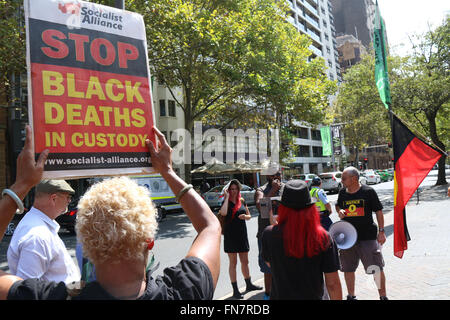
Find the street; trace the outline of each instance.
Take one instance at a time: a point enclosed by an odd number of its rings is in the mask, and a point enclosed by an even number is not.
[[[423,216],[416,215],[413,217],[408,215],[408,224],[413,223],[415,219],[425,219],[429,225],[434,226],[430,231],[439,232],[440,239],[444,239],[444,243],[440,242],[440,246],[435,246],[433,240],[420,240],[424,238],[432,238],[426,232],[410,229],[412,241],[408,243],[411,247],[422,248],[432,257],[436,256],[436,260],[427,260],[435,262],[436,268],[440,267],[439,262],[441,258],[448,261],[449,249],[448,238],[443,230],[448,229],[448,217],[444,220],[436,214],[442,213],[442,208],[448,207],[450,200],[443,196],[447,186],[433,187],[437,177],[437,171],[433,170],[421,185],[422,193],[419,204],[427,208]],[[187,217],[183,212],[170,214],[160,223],[157,237],[153,251],[156,258],[160,263],[160,267],[155,271],[154,275],[160,275],[165,267],[176,265],[187,253],[196,235],[195,230]],[[384,246],[383,250],[387,267],[388,289],[391,281],[396,281],[389,272],[391,265],[386,261],[392,260],[393,226],[392,212],[393,208],[393,181],[390,181],[371,186],[376,190],[384,208],[387,242]],[[253,218],[247,222],[248,235],[250,247],[249,260],[250,273],[253,281],[262,286],[262,274],[259,270],[257,255],[258,254],[256,234],[257,230],[257,212],[255,206],[251,206],[250,211]],[[218,283],[214,295],[214,299],[228,298],[232,290],[228,274],[228,257],[223,251],[223,241],[221,251],[221,269]],[[60,235],[71,255],[75,260],[76,237],[61,228]],[[6,256],[7,248],[11,237],[5,236],[0,245],[0,270],[9,271]],[[237,280],[239,288],[246,287],[238,262],[237,271]],[[368,277],[362,274],[360,265],[357,275],[357,286],[361,283],[366,284]],[[401,263],[407,260],[412,251],[407,250],[402,260],[395,258],[396,267],[405,266]],[[376,299],[376,289],[358,296],[364,299]],[[444,280],[433,278],[436,283],[435,289],[439,289],[443,282],[448,287],[450,274]],[[415,194],[410,200],[408,212],[413,212],[417,202],[417,198]],[[337,194],[331,194],[327,197],[334,203],[337,199]],[[330,217],[334,221],[339,220],[335,211]],[[345,298],[346,291],[343,279],[341,279]],[[439,297],[450,298],[448,290],[446,295]],[[424,296],[418,299],[429,299],[430,297]],[[447,171],[447,180],[450,179],[448,169]],[[255,299],[261,299],[262,295],[258,295]]]

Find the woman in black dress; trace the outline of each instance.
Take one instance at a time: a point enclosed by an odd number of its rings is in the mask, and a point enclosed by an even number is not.
[[[234,179],[230,183],[228,189],[224,189],[224,202],[219,212],[222,216],[226,216],[223,228],[224,240],[224,251],[228,254],[229,260],[229,274],[233,290],[233,297],[237,299],[244,298],[238,289],[236,278],[237,255],[241,263],[241,267],[242,273],[246,282],[246,291],[259,290],[263,287],[254,286],[251,281],[248,264],[248,258],[249,246],[246,223],[245,221],[251,218],[248,208],[245,204],[243,199],[240,194],[241,186],[240,182]]]

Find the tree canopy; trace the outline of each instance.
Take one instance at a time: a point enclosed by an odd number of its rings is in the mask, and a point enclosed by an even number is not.
[[[412,130],[425,137],[444,152],[449,144],[449,110],[450,88],[449,56],[450,36],[449,18],[441,26],[413,39],[415,51],[412,55],[407,57],[389,56],[388,60],[389,76],[391,91],[392,110],[409,123]],[[333,110],[335,118],[340,122],[345,122],[344,133],[346,145],[356,147],[359,151],[369,143],[385,143],[391,140],[391,133],[387,113],[379,97],[374,80],[374,60],[373,53],[363,57],[359,63],[348,70],[343,77],[344,81],[339,89],[339,93]],[[439,171],[437,184],[445,184],[445,155],[439,161]]]

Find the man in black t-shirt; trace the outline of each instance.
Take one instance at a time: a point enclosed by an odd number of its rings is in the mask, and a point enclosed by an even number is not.
[[[341,269],[344,273],[348,292],[347,300],[355,300],[355,272],[361,259],[367,274],[373,274],[378,288],[381,300],[387,300],[385,282],[385,277],[383,269],[384,263],[381,248],[385,241],[383,209],[376,192],[373,188],[359,183],[359,173],[357,169],[353,167],[348,167],[343,171],[342,180],[344,187],[339,193],[336,208],[340,218],[352,224],[357,231],[358,237],[357,241],[353,247],[345,250],[341,249],[339,251],[341,265]],[[373,220],[372,212],[375,212],[379,228],[377,233],[377,227]]]

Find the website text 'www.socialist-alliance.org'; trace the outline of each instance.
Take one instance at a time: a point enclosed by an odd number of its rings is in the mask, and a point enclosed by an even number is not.
[[[121,166],[122,165],[132,166],[137,165],[149,164],[150,156],[128,156],[112,155],[110,156],[81,156],[75,157],[59,158],[47,159],[45,163],[46,166],[55,167],[61,168],[70,166],[70,168],[77,167],[81,168],[86,166],[93,167],[104,167],[112,165],[112,166],[117,165]]]

